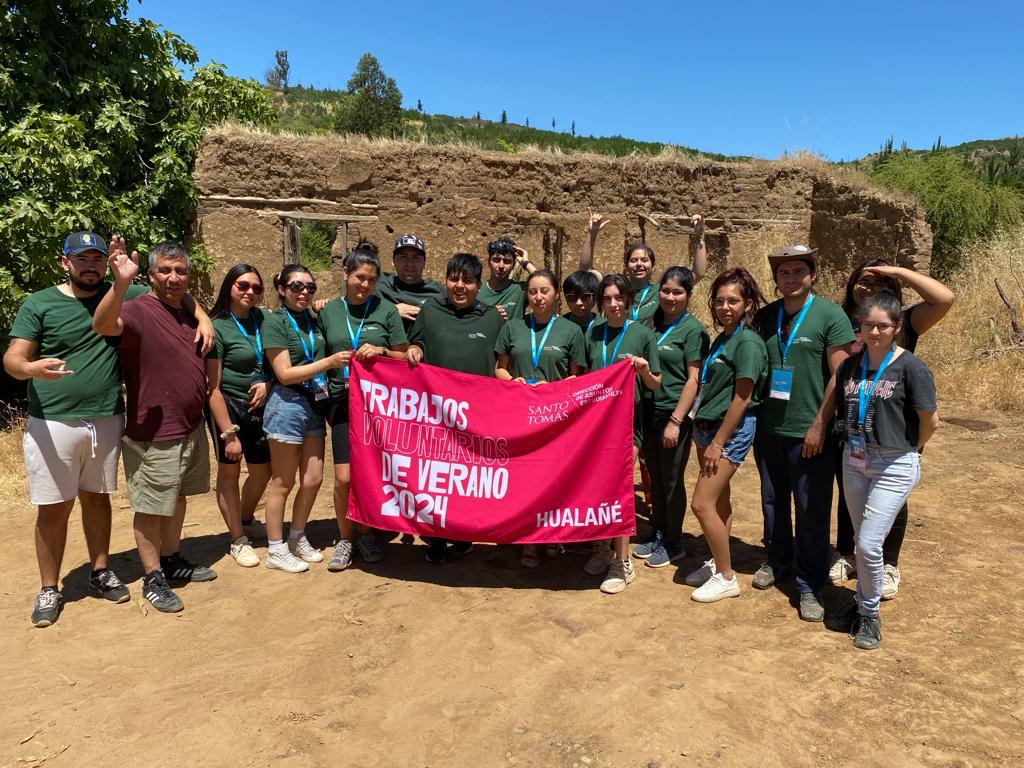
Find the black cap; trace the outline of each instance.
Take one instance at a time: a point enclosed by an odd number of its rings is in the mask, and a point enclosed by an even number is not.
[[[107,245],[103,238],[91,232],[85,231],[72,233],[66,238],[63,248],[63,252],[65,256],[73,256],[78,255],[89,250],[95,250],[101,252],[104,256],[108,255]]]
[[[396,238],[394,248],[395,253],[402,248],[412,248],[417,250],[425,256],[426,254],[425,248],[422,240],[414,235],[410,235],[406,234]]]

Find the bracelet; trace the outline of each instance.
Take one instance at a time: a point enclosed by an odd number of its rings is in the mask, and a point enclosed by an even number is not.
[[[682,420],[678,418],[673,414],[669,416],[669,421],[674,424],[678,426],[682,426]]]
[[[710,444],[714,446],[724,453],[724,447],[719,445],[714,441],[712,440]]]
[[[232,435],[237,433],[240,428],[238,424],[233,424],[230,428],[219,434],[221,440],[226,440]]]

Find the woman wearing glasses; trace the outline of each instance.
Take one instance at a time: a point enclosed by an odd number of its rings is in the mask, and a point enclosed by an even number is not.
[[[709,302],[714,324],[722,329],[702,362],[699,377],[700,385],[694,409],[693,440],[697,447],[700,472],[693,494],[692,508],[704,532],[712,558],[685,578],[687,585],[699,587],[690,595],[694,601],[708,603],[739,595],[739,587],[732,567],[729,540],[732,521],[731,481],[752,446],[756,430],[755,410],[761,401],[768,370],[768,354],[764,342],[754,326],[755,318],[764,301],[754,278],[744,268],[731,268],[719,275],[711,285]]]
[[[218,462],[216,490],[218,504],[231,536],[230,554],[240,566],[255,567],[260,562],[246,534],[266,535],[254,518],[254,510],[270,479],[270,453],[263,430],[263,414],[268,392],[268,378],[263,369],[263,351],[261,330],[264,314],[258,306],[263,295],[263,282],[257,267],[243,263],[232,267],[225,276],[210,314],[216,335],[215,347],[205,362],[208,385],[208,405],[206,416]],[[240,467],[243,456],[247,466],[247,477],[239,493]]]
[[[829,622],[830,628],[851,633],[855,647],[874,650],[881,641],[879,610],[884,578],[883,543],[920,475],[919,452],[938,426],[934,380],[927,366],[898,343],[902,329],[902,304],[890,291],[881,291],[863,300],[857,313],[863,348],[843,362],[837,371],[836,408],[845,446],[842,465],[844,493],[855,533],[857,585],[856,606]]]
[[[343,267],[343,295],[328,302],[319,313],[318,323],[326,342],[327,354],[353,352],[355,359],[363,361],[382,356],[403,359],[408,345],[402,319],[395,304],[374,294],[381,271],[381,263],[376,253],[357,248],[348,254]],[[334,468],[334,507],[339,529],[339,540],[327,565],[329,571],[343,571],[352,564],[353,546],[366,563],[383,561],[384,554],[377,544],[370,528],[364,525],[356,526],[346,518],[350,481],[349,408],[349,369],[348,365],[328,372],[331,401],[330,420],[332,453]]]
[[[261,329],[266,357],[276,380],[265,407],[263,427],[270,447],[272,475],[265,508],[268,545],[267,567],[295,573],[308,570],[307,563],[323,561],[323,555],[310,544],[303,531],[322,481],[325,438],[325,414],[329,406],[330,396],[326,372],[348,363],[352,353],[346,350],[326,357],[324,338],[310,310],[317,286],[307,268],[297,264],[289,264],[273,280],[282,306],[265,319]],[[299,488],[295,496],[288,543],[283,540],[283,523],[286,500],[295,482],[297,472],[299,476]]]
[[[902,305],[902,286],[909,287],[921,297],[921,302],[901,308],[899,345],[908,351],[914,352],[920,336],[937,324],[948,312],[955,300],[955,294],[939,281],[909,269],[894,267],[879,259],[871,259],[864,262],[853,271],[848,281],[842,306],[853,326],[856,337],[853,347],[854,354],[860,351],[863,345],[857,313],[866,300],[882,290],[890,291]],[[836,547],[829,573],[830,582],[837,586],[856,575],[854,553],[854,531],[844,496],[842,465],[842,450],[837,450],[837,484],[839,492]],[[884,549],[884,575],[881,599],[891,599],[897,595],[900,582],[899,557],[908,521],[908,509],[905,503],[900,510],[886,539]]]

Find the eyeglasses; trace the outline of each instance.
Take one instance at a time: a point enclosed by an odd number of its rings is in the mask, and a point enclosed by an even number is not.
[[[310,282],[294,281],[285,286],[291,291],[295,293],[300,293],[304,290],[306,291],[311,295],[316,293],[317,287],[316,283]]]
[[[882,333],[892,330],[895,326],[889,323],[875,323],[865,322],[861,321],[861,327],[862,331],[870,332],[875,331]]]
[[[726,298],[717,298],[713,299],[712,303],[714,307],[718,308],[726,306],[736,306],[743,303],[742,299],[734,297],[728,297]]]
[[[250,290],[256,295],[261,295],[263,291],[263,286],[259,283],[250,282],[245,280],[237,280],[234,284],[237,289],[241,292],[244,293]]]
[[[855,282],[860,287],[875,291],[879,291],[889,287],[887,283],[883,282],[876,282],[866,278],[862,277]]]
[[[595,300],[595,293],[566,293],[565,297],[568,302],[575,302],[579,300],[586,302],[591,302]]]

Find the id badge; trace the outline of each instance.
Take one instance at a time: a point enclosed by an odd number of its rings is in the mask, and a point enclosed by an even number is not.
[[[789,401],[791,397],[793,377],[793,370],[786,368],[773,368],[771,371],[769,396],[773,399]]]
[[[693,405],[688,414],[688,418],[692,421],[696,419],[696,415],[699,408],[701,404],[703,392],[699,392],[696,397],[694,401]]]
[[[545,380],[541,378],[526,378],[525,381],[528,385],[535,385]]]
[[[864,433],[860,431],[857,431],[848,433],[847,444],[847,462],[850,467],[858,469],[862,469],[866,468],[866,439]]]
[[[323,374],[320,374],[313,379],[313,384],[314,400],[318,402],[328,399],[330,395],[326,378]]]

